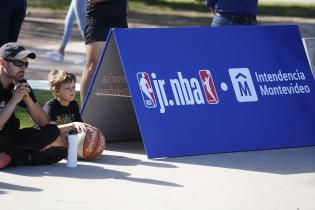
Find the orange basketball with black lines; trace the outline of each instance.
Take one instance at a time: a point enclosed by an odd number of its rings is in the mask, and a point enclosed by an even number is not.
[[[106,145],[106,141],[103,133],[97,128],[92,126],[88,126],[84,125],[86,127],[85,131],[82,132],[78,134],[78,157],[81,159],[88,160],[92,160],[96,158],[101,155]]]

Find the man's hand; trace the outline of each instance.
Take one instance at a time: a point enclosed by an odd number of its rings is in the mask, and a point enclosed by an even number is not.
[[[26,83],[17,83],[14,88],[13,93],[13,98],[16,103],[18,103],[22,101],[24,99],[29,97],[30,89],[28,84]]]

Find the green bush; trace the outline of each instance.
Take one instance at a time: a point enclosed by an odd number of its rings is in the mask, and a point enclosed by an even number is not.
[[[44,8],[57,9],[61,9],[63,10],[68,8],[70,4],[71,0],[28,0],[28,6],[33,7]]]

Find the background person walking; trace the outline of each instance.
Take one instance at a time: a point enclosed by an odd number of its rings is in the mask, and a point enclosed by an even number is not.
[[[47,53],[48,57],[56,61],[60,61],[64,60],[65,50],[65,49],[70,38],[73,30],[74,21],[76,20],[82,36],[82,37],[84,41],[84,31],[86,15],[86,1],[88,0],[72,0],[66,17],[65,20],[64,30],[59,49],[56,51],[52,51]]]

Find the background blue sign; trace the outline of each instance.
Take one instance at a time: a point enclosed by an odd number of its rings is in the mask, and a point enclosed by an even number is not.
[[[142,29],[115,29],[111,31],[87,98],[83,106],[83,115],[84,120],[101,128],[109,139],[137,138],[139,126],[148,157],[152,158],[226,152],[279,148],[315,145],[315,103],[314,82],[297,26],[244,26],[238,27]],[[133,104],[130,103],[130,94]]]
[[[141,133],[147,153],[150,158],[224,152],[291,147],[315,145],[315,103],[314,82],[297,26],[259,26],[251,27],[184,28],[160,29],[114,29],[113,33],[115,38],[134,106]]]

